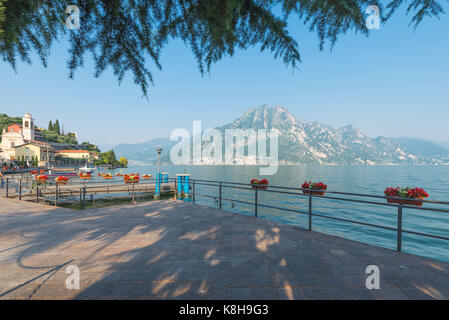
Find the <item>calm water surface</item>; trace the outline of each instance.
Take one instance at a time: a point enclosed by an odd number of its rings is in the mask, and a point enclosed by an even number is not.
[[[430,195],[429,200],[449,202],[449,166],[280,166],[277,175],[266,177],[272,185],[299,188],[306,179],[327,183],[330,191],[362,193],[382,196],[386,186],[422,186]],[[393,207],[360,204],[321,198],[313,198],[314,212],[329,216],[338,217],[397,228],[397,209]],[[392,231],[313,217],[313,230],[392,249],[396,249],[396,232]],[[261,178],[258,167],[220,166],[163,166],[163,170],[173,176],[179,173],[189,173],[195,179],[216,180],[247,183],[253,178]],[[408,209],[404,209],[403,218],[403,229],[449,237],[449,213],[442,213]],[[405,234],[403,234],[403,251],[406,252],[449,262],[449,241]],[[301,196],[259,192],[259,203],[306,211],[308,210],[308,198]],[[281,223],[307,228],[308,220],[306,215],[259,207],[259,217]],[[254,192],[242,190],[224,188],[223,197],[254,202]],[[223,209],[253,216],[254,206],[223,201]],[[156,166],[135,166],[120,170],[125,173],[135,172],[156,174],[157,170]],[[196,193],[218,196],[218,187],[196,186]],[[218,207],[214,199],[196,197],[198,203]],[[375,202],[386,203],[381,199],[374,199]],[[449,206],[439,206],[439,208],[449,209]]]

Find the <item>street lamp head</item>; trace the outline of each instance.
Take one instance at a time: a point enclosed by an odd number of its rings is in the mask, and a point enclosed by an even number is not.
[[[162,153],[163,149],[161,148],[157,148],[157,151],[159,155]]]

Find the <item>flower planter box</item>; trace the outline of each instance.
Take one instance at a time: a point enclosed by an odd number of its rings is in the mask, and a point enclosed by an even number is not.
[[[47,180],[37,180],[35,181],[39,184],[43,184],[47,183]]]
[[[307,195],[311,195],[324,196],[326,192],[325,190],[302,190],[303,194]]]
[[[269,187],[268,186],[269,183],[267,179],[257,180],[259,179],[252,179],[250,183],[252,187],[252,189],[256,189],[265,190]]]
[[[267,190],[266,189],[268,188],[268,184],[253,184],[251,185],[253,189]]]
[[[125,183],[128,184],[139,183],[139,180],[125,180]]]
[[[91,179],[90,175],[89,177],[80,177],[81,180],[87,180]]]
[[[391,204],[395,204],[410,205],[421,207],[423,206],[423,199],[401,199],[387,198],[387,202]]]
[[[302,185],[301,189],[304,195],[309,195],[324,196],[327,190],[328,186],[325,184],[321,182],[317,183],[315,183],[311,181],[307,181],[302,184]]]
[[[384,192],[388,203],[394,204],[398,204],[415,206],[422,207],[425,199],[429,197],[429,195],[424,189],[420,188],[413,188],[409,187],[403,188],[399,187],[393,188],[389,187]]]
[[[67,182],[64,182],[60,181],[62,182],[57,181],[56,184],[59,185],[67,185]]]

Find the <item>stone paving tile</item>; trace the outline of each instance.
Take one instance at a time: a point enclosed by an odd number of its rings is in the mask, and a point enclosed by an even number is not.
[[[277,289],[271,288],[251,288],[251,299],[254,300],[278,300],[279,298],[279,293]]]
[[[164,201],[97,209],[80,212],[12,200],[0,199],[0,299],[243,299],[281,299],[285,300],[324,299],[449,299],[449,264],[397,252],[314,232],[309,232],[293,226],[282,226],[277,223],[182,202]],[[81,289],[76,292],[65,288],[66,268],[69,264],[78,266],[81,274]],[[380,266],[381,290],[367,290],[365,286],[367,265]]]
[[[379,299],[396,300],[410,300],[410,298],[399,289],[395,288],[381,288],[381,289],[373,291],[374,295]]]
[[[285,288],[281,288],[277,289],[278,296],[279,300],[304,300],[306,299],[301,289],[292,287],[283,287]]]
[[[137,285],[138,281],[128,281],[124,280],[126,281],[119,281],[113,282],[106,292],[104,297],[107,298],[113,297],[120,298],[129,296],[129,295],[133,288]]]
[[[305,288],[301,290],[304,292],[304,295],[307,300],[331,300],[334,298],[330,289],[314,288]]]
[[[354,298],[352,299],[355,300],[376,300],[376,296],[374,295],[373,290],[368,290],[365,288],[352,288],[350,289]]]
[[[226,299],[231,300],[252,300],[251,291],[251,289],[249,288],[228,288],[225,290],[226,294]]]

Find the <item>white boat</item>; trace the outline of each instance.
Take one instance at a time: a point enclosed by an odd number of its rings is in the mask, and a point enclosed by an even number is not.
[[[81,173],[92,174],[93,172],[96,168],[91,168],[87,167],[87,163],[84,167],[79,168],[79,172]]]

